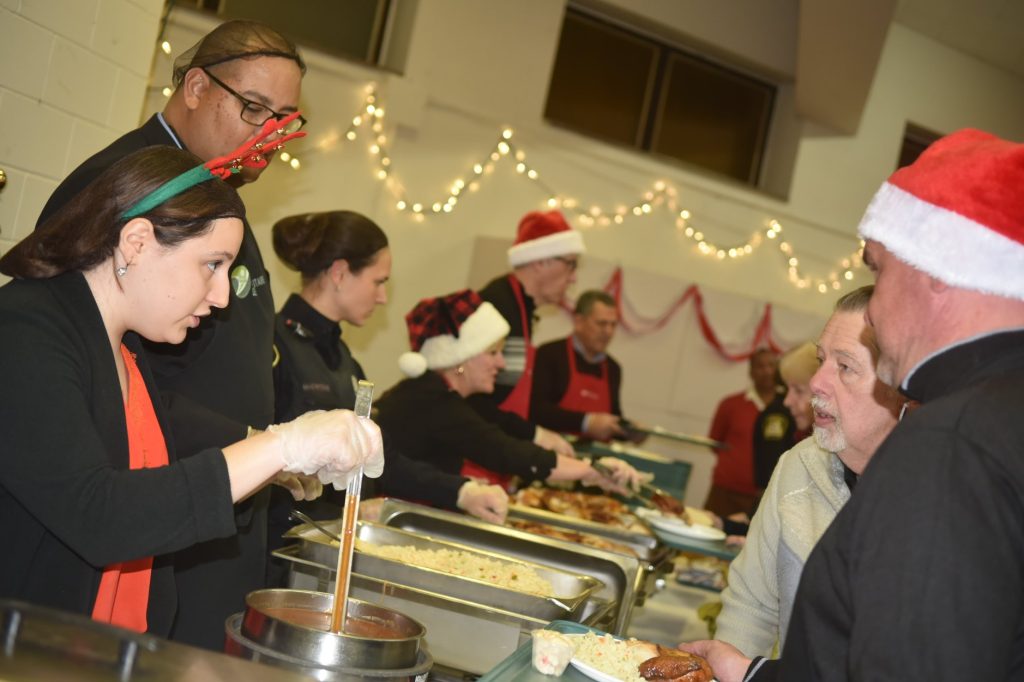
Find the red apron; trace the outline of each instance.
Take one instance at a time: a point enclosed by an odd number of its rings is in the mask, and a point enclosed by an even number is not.
[[[578,372],[575,358],[576,354],[572,335],[566,340],[568,356],[569,378],[567,390],[558,404],[562,409],[583,413],[611,413],[611,398],[608,380],[607,358],[601,362],[601,377]]]
[[[530,401],[532,389],[532,380],[536,350],[531,341],[525,303],[521,286],[513,274],[508,276],[518,307],[524,336],[525,358],[524,369],[516,385],[503,402],[499,404],[499,409],[516,414],[525,420],[529,420]],[[506,489],[512,476],[491,471],[469,460],[464,460],[460,475],[480,479],[484,479],[489,483],[499,485]]]

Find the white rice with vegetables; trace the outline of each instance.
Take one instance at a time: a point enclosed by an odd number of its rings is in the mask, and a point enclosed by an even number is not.
[[[573,660],[580,661],[623,682],[645,682],[638,672],[639,665],[657,654],[652,652],[650,644],[636,640],[620,640],[610,635],[600,635],[589,632],[574,637],[576,648]]]
[[[379,545],[357,540],[356,547],[362,553],[436,570],[455,575],[474,579],[521,592],[543,596],[552,596],[554,592],[552,583],[538,574],[533,568],[522,564],[501,561],[463,551],[446,549],[421,549],[413,546]]]

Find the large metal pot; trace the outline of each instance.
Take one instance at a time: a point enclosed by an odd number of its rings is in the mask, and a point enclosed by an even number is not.
[[[355,668],[344,666],[324,666],[271,649],[250,640],[242,634],[241,627],[244,613],[238,613],[228,618],[226,625],[227,636],[225,652],[236,657],[286,671],[290,674],[300,674],[305,679],[311,678],[323,682],[425,682],[428,673],[433,666],[433,659],[424,647],[419,650],[415,665],[406,668],[394,669]]]
[[[322,668],[340,671],[404,671],[422,666],[425,660],[420,651],[425,629],[420,623],[398,612],[349,598],[348,617],[362,623],[361,634],[348,634],[355,631],[347,626],[345,634],[326,631],[334,598],[331,594],[301,590],[269,589],[252,592],[247,596],[245,612],[228,623],[229,650],[231,641],[265,657],[276,655],[281,661],[301,663],[310,668]]]

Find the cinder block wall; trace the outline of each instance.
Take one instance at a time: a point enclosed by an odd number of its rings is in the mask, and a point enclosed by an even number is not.
[[[163,0],[0,0],[0,166],[7,175],[7,185],[0,193],[0,254],[32,229],[41,208],[60,180],[84,159],[139,123],[160,24]]]

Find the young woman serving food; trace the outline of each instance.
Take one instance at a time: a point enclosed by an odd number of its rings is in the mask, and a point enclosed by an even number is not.
[[[317,475],[324,482],[344,481],[349,471],[362,465],[368,475],[379,475],[384,463],[377,426],[342,410],[309,414],[222,449],[212,448],[183,459],[177,457],[139,338],[179,344],[204,315],[228,304],[228,268],[241,243],[244,208],[235,190],[219,179],[247,165],[266,163],[259,145],[201,165],[195,155],[169,147],[149,147],[115,163],[47,222],[0,258],[0,271],[15,279],[0,289],[0,435],[6,452],[0,474],[0,542],[6,549],[0,565],[0,595],[89,615],[100,621],[162,635],[170,630],[177,600],[170,554],[193,544],[236,532],[232,507],[282,471]],[[258,140],[272,135],[275,145],[284,141],[271,126],[288,123],[269,123]]]

